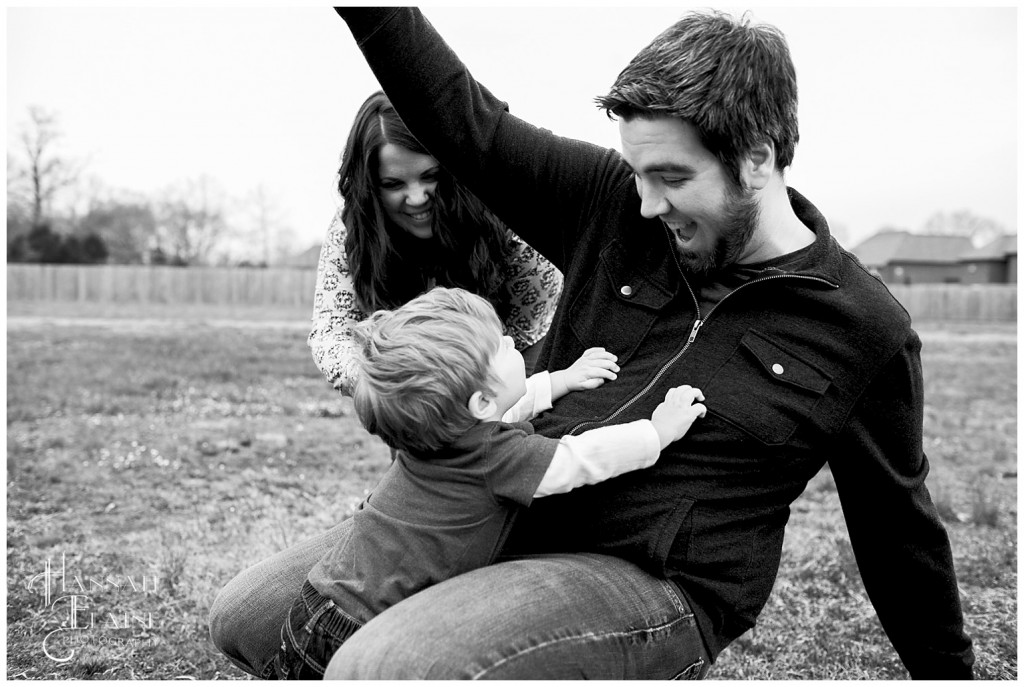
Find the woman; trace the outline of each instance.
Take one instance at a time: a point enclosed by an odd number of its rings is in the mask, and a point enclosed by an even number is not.
[[[353,325],[378,309],[395,308],[436,285],[463,287],[490,300],[525,361],[531,371],[542,339],[550,325],[562,287],[562,273],[501,225],[481,204],[450,177],[407,130],[382,92],[372,94],[359,110],[348,139],[339,172],[339,189],[344,205],[332,222],[319,259],[312,330],[308,338],[315,362],[334,387],[350,396],[354,385],[354,354]],[[315,563],[330,552],[340,536],[338,527],[302,542],[241,572],[219,593],[210,612],[210,631],[214,642],[237,666],[254,675],[262,675],[280,643],[280,628],[289,607]]]
[[[308,339],[316,364],[331,383],[345,395],[350,395],[354,381],[352,326],[375,311],[395,308],[436,285],[464,288],[490,300],[526,361],[528,374],[534,366],[541,341],[550,325],[562,287],[562,275],[546,260],[507,229],[475,198],[446,173],[406,128],[382,91],[372,94],[361,107],[350,132],[339,171],[339,190],[344,204],[332,222],[321,251],[314,304],[313,327]]]

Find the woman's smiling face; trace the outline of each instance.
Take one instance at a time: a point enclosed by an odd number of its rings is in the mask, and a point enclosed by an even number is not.
[[[378,165],[379,193],[385,213],[390,220],[405,231],[417,238],[426,239],[433,235],[434,197],[440,168],[436,159],[428,155],[416,153],[402,147],[388,143],[380,148]]]

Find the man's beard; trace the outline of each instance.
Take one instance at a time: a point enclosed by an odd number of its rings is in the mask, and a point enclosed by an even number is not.
[[[717,230],[717,240],[710,251],[692,251],[676,244],[677,254],[682,267],[695,276],[702,278],[708,277],[736,263],[755,231],[759,218],[759,206],[753,194],[740,188],[730,186],[722,211],[722,219],[713,227],[707,228]]]

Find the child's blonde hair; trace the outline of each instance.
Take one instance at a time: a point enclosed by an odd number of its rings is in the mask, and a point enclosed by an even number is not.
[[[353,395],[355,410],[366,430],[379,436],[391,447],[417,453],[434,451],[458,438],[478,421],[468,410],[467,402],[475,391],[492,392],[497,381],[490,374],[490,360],[501,344],[502,326],[492,305],[483,298],[462,289],[437,287],[391,311],[379,311],[355,327],[358,373]]]

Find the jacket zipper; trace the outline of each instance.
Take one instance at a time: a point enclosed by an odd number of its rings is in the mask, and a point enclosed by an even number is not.
[[[600,421],[587,421],[579,423],[572,427],[567,434],[572,436],[582,427],[586,425],[595,425],[610,422],[644,396],[685,353],[695,340],[699,331],[706,323],[715,310],[727,299],[740,290],[753,284],[770,280],[785,278],[805,279],[823,283],[833,288],[839,288],[834,283],[822,278],[805,275],[787,273],[758,278],[744,283],[728,293],[709,310],[707,316],[701,319],[700,315],[699,302],[688,282],[683,279],[694,301],[697,315],[687,340],[681,349],[670,360],[666,362],[648,384],[605,419]]]

